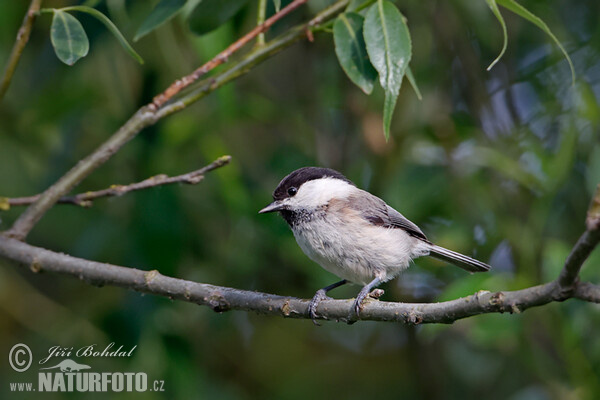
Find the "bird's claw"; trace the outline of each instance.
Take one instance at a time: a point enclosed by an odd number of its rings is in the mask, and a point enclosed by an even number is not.
[[[359,319],[359,315],[363,308],[363,303],[368,296],[374,299],[379,299],[385,292],[381,289],[375,289],[371,292],[369,292],[368,288],[365,288],[359,292],[355,301],[354,301],[352,310],[354,311],[354,314],[349,316],[349,323],[353,323]]]
[[[318,317],[316,311],[318,306],[321,301],[326,300],[332,299],[326,295],[326,291],[323,289],[319,289],[315,294],[311,300],[308,307],[308,312],[310,317],[312,321],[316,326],[321,326],[317,321]]]
[[[353,304],[352,310],[354,311],[353,315],[350,315],[350,316],[349,320],[355,322],[359,317],[361,311],[363,307],[362,304],[366,298],[369,292],[365,292],[361,290],[357,296]]]

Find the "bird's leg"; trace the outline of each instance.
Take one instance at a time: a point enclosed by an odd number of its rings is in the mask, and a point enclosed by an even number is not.
[[[381,282],[381,278],[377,277],[362,288],[357,297],[353,305],[353,310],[355,313],[356,318],[358,318],[362,307],[362,303],[369,294],[374,287],[378,286]]]
[[[319,326],[316,320],[317,316],[316,314],[316,310],[320,302],[326,299],[330,299],[326,294],[331,290],[343,285],[347,283],[345,279],[330,285],[318,290],[313,297],[309,304],[308,309],[309,315],[315,325]]]

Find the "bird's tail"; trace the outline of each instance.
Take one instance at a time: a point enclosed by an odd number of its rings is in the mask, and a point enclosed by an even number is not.
[[[430,256],[450,263],[470,272],[483,272],[488,271],[492,268],[488,264],[484,263],[467,256],[439,246],[432,244],[430,248]]]

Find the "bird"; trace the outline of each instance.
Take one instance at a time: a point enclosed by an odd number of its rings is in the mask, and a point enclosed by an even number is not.
[[[312,260],[328,271],[343,279],[318,290],[309,303],[308,314],[316,325],[318,316],[317,309],[320,302],[328,298],[327,293],[331,290],[348,283],[363,285],[354,302],[349,318],[358,320],[365,299],[373,289],[383,283],[395,278],[408,267],[413,259],[427,255],[443,260],[470,272],[484,272],[492,269],[488,264],[459,253],[434,244],[428,239],[419,227],[378,197],[358,187],[341,173],[330,168],[312,167],[302,167],[284,177],[273,192],[273,202],[258,212],[263,213],[278,212],[290,227],[300,248]]]

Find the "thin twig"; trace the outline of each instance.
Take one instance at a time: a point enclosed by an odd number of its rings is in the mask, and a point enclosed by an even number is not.
[[[18,239],[23,240],[39,220],[59,199],[74,188],[77,184],[109,159],[126,143],[137,135],[142,129],[155,123],[161,119],[185,108],[216,89],[248,72],[253,67],[304,37],[307,31],[318,27],[317,21],[325,22],[343,11],[349,0],[340,0],[318,14],[308,23],[290,29],[285,33],[262,46],[256,48],[242,59],[227,70],[216,75],[207,81],[199,90],[187,95],[183,99],[169,104],[156,112],[150,104],[141,108],[116,132],[104,143],[88,156],[80,161],[56,182],[40,195],[39,199],[25,210],[5,234]]]
[[[276,22],[309,0],[295,0],[287,6],[253,29],[228,47],[212,59],[200,67],[190,74],[176,81],[172,84],[163,92],[154,98],[150,106],[154,110],[158,110],[175,95],[198,80],[202,76],[216,67],[227,61],[231,55],[243,47],[261,33],[265,32]]]
[[[0,102],[7,91],[12,79],[12,77],[20,59],[22,53],[29,39],[33,24],[34,21],[41,6],[42,0],[32,0],[19,30],[12,50],[7,62],[4,73],[0,82]]]
[[[310,318],[307,308],[309,300],[224,287],[178,279],[162,275],[157,270],[147,271],[91,261],[36,247],[23,242],[0,235],[0,256],[24,266],[35,272],[47,271],[76,277],[88,283],[98,286],[110,285],[207,306],[218,312],[233,310],[252,311],[261,314],[295,318]],[[434,323],[450,323],[463,318],[486,313],[519,313],[529,308],[544,305],[557,300],[558,285],[556,281],[520,290],[495,292],[481,291],[466,297],[439,303],[403,303],[385,302],[371,299],[366,302],[360,316],[360,320],[397,321],[411,324]],[[346,300],[326,300],[320,303],[318,310],[318,318],[330,320],[348,321],[354,300]],[[598,302],[597,290],[595,297],[590,294],[590,287],[586,288],[580,283],[582,290],[576,291],[578,298]]]
[[[592,251],[600,241],[600,183],[596,189],[595,195],[592,198],[588,211],[586,221],[586,230],[576,243],[568,257],[558,279],[559,285],[563,293],[569,293],[573,291],[578,278],[580,269],[583,263],[588,257]]]
[[[184,174],[170,177],[164,174],[157,175],[149,178],[142,181],[126,185],[113,185],[109,188],[97,191],[91,191],[71,196],[63,196],[56,202],[59,204],[70,204],[84,207],[88,207],[92,206],[94,200],[105,197],[121,196],[127,193],[154,187],[178,183],[191,184],[196,184],[203,180],[205,174],[229,163],[232,157],[227,155],[219,158],[210,164],[197,170]],[[12,206],[22,206],[31,204],[39,199],[40,194],[32,196],[13,198],[0,198],[0,210],[6,210]]]
[[[130,140],[143,128],[156,122],[156,116],[146,107],[142,107],[112,136],[92,153],[80,161],[56,182],[43,192],[35,203],[31,204],[17,219],[6,234],[17,239],[23,240],[45,213],[64,195],[72,190],[74,186],[109,159],[113,155],[126,143]]]
[[[263,24],[265,20],[266,16],[266,12],[267,0],[259,0],[258,4],[257,19],[257,26],[259,26]],[[266,33],[262,32],[258,34],[257,41],[257,46],[261,46],[265,44],[265,34]]]

